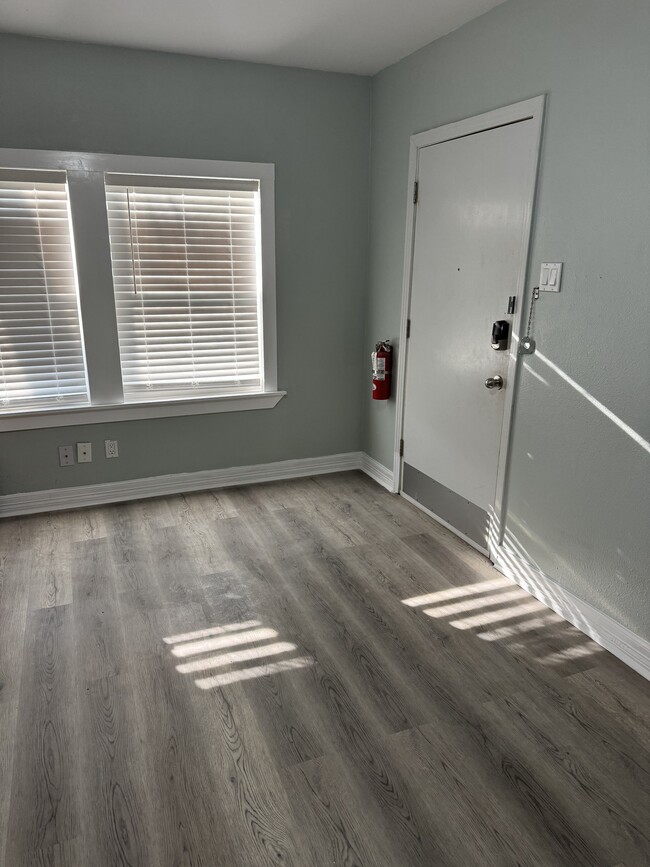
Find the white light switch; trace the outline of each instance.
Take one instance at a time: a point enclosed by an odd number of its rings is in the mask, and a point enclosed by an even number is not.
[[[542,263],[541,268],[540,283],[539,287],[540,291],[551,292],[559,292],[560,288],[563,263]]]

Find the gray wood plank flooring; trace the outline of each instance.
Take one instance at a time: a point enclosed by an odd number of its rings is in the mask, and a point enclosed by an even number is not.
[[[639,867],[650,863],[650,690],[643,679],[494,570],[483,557],[400,498],[390,495],[358,472],[3,521],[0,525],[0,863],[9,867],[56,865],[60,867],[261,867],[266,864],[299,867],[515,867]]]

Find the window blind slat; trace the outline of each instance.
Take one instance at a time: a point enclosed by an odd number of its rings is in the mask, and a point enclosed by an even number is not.
[[[199,188],[191,188],[192,179],[187,179],[185,188],[176,177],[168,182],[160,177],[156,187],[149,178],[145,186],[126,176],[107,176],[106,194],[124,394],[127,399],[156,398],[259,390],[263,387],[259,257],[259,186],[248,181],[213,181],[214,187],[202,182]]]
[[[88,403],[88,395],[68,210],[68,199],[64,173],[12,170],[1,170],[0,175],[0,411],[56,406],[60,403]]]

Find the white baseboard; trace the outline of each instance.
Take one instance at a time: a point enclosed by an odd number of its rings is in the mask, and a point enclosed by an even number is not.
[[[361,469],[362,455],[359,451],[320,457],[282,461],[255,465],[160,476],[0,496],[0,516],[4,517],[84,507],[188,492],[286,479],[350,470]]]
[[[537,599],[572,624],[645,678],[650,680],[650,643],[596,608],[563,588],[552,579],[509,552],[507,559],[497,556],[494,565],[503,574],[515,582]]]
[[[167,475],[80,486],[12,494],[0,496],[0,517],[6,517],[85,507],[197,491],[360,469],[384,487],[392,489],[392,472],[361,451],[319,457],[282,461],[246,466]]]
[[[393,491],[393,472],[366,453],[361,453],[361,460],[360,469],[380,485],[391,492]]]

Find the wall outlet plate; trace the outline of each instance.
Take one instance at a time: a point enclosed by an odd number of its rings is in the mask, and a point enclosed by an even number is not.
[[[72,465],[75,463],[74,454],[74,447],[71,445],[58,446],[59,456],[59,463],[61,467],[66,466]]]
[[[105,440],[105,455],[107,459],[119,457],[118,444],[118,440]]]
[[[92,444],[89,442],[83,442],[81,443],[77,443],[77,462],[79,463],[92,462]]]
[[[541,267],[539,289],[543,292],[559,292],[560,290],[563,263],[559,262],[553,263],[542,263]]]

